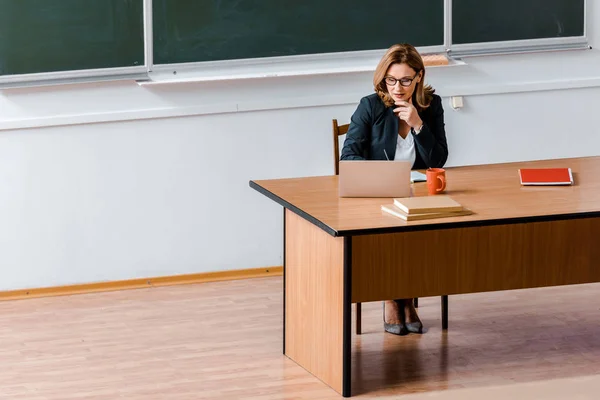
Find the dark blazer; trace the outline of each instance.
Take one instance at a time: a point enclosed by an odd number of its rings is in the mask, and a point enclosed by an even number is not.
[[[394,107],[386,107],[381,99],[375,93],[362,98],[352,118],[343,147],[340,160],[386,160],[384,149],[391,161],[395,156],[399,125],[399,119],[393,112]],[[424,124],[418,135],[411,130],[415,144],[416,155],[413,169],[423,169],[431,167],[443,167],[448,157],[448,149],[444,125],[443,110],[439,95],[434,95],[430,107],[418,113]]]

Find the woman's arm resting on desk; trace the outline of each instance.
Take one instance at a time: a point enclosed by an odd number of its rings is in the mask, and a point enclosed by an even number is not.
[[[371,126],[371,107],[367,98],[363,98],[351,118],[351,122],[344,143],[341,154],[341,160],[363,160],[368,158],[369,140],[372,127]]]
[[[443,167],[448,157],[448,149],[445,131],[444,114],[443,109],[440,96],[434,96],[429,111],[433,114],[423,125],[420,132],[414,135],[415,142],[419,149],[419,152],[422,156],[423,160],[428,167]]]

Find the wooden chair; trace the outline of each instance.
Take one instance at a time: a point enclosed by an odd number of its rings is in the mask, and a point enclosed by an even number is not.
[[[350,124],[339,125],[336,118],[332,120],[333,132],[333,143],[334,167],[335,175],[339,175],[339,161],[340,157],[339,144],[339,137],[347,133]],[[444,294],[441,298],[442,326],[444,330],[448,330],[448,296]],[[361,334],[361,328],[362,310],[361,303],[356,303],[356,334]],[[414,298],[414,304],[415,308],[418,308],[418,298]]]
[[[335,175],[339,175],[339,161],[340,157],[339,146],[339,137],[347,133],[349,126],[349,124],[342,125],[338,125],[337,119],[332,119],[333,127],[333,137],[334,167]]]

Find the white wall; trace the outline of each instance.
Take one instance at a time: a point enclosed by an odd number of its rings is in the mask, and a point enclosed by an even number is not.
[[[371,73],[342,74],[142,87],[132,81],[0,91],[0,290],[4,290],[278,265],[282,265],[281,207],[248,188],[249,179],[322,175],[332,173],[331,118],[347,121],[361,96],[371,93]],[[600,155],[600,114],[595,107],[600,97],[600,51],[595,50],[466,59],[467,65],[428,70],[428,79],[442,96],[465,95],[465,108],[457,113],[446,104],[446,126],[450,149],[448,166],[563,157]],[[591,7],[588,24],[591,44],[600,47],[600,38],[593,24],[600,24],[600,7]]]

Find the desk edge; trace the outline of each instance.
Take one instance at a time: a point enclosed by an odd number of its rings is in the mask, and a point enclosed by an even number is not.
[[[452,222],[445,222],[442,217],[439,222],[430,224],[397,226],[376,228],[341,230],[336,230],[323,222],[266,189],[250,179],[249,186],[265,196],[317,226],[329,234],[335,237],[344,236],[358,236],[363,235],[408,232],[430,230],[479,227],[495,225],[505,225],[523,223],[555,221],[562,220],[600,217],[600,211],[592,211],[577,213],[558,214],[518,217],[506,218],[497,218],[486,220],[472,220]]]
[[[249,186],[277,203],[295,213],[301,217],[312,223],[320,228],[330,235],[335,237],[340,236],[340,233],[326,224],[297,207],[278,196],[251,180],[249,182]]]
[[[600,217],[600,211],[591,211],[589,212],[533,216],[506,218],[498,218],[486,220],[474,220],[451,222],[446,223],[442,222],[422,225],[412,225],[387,227],[363,229],[353,229],[337,231],[337,236],[357,236],[375,234],[380,234],[409,232],[431,230],[441,230],[459,228],[468,228],[490,226],[509,225],[523,223],[543,222]]]

